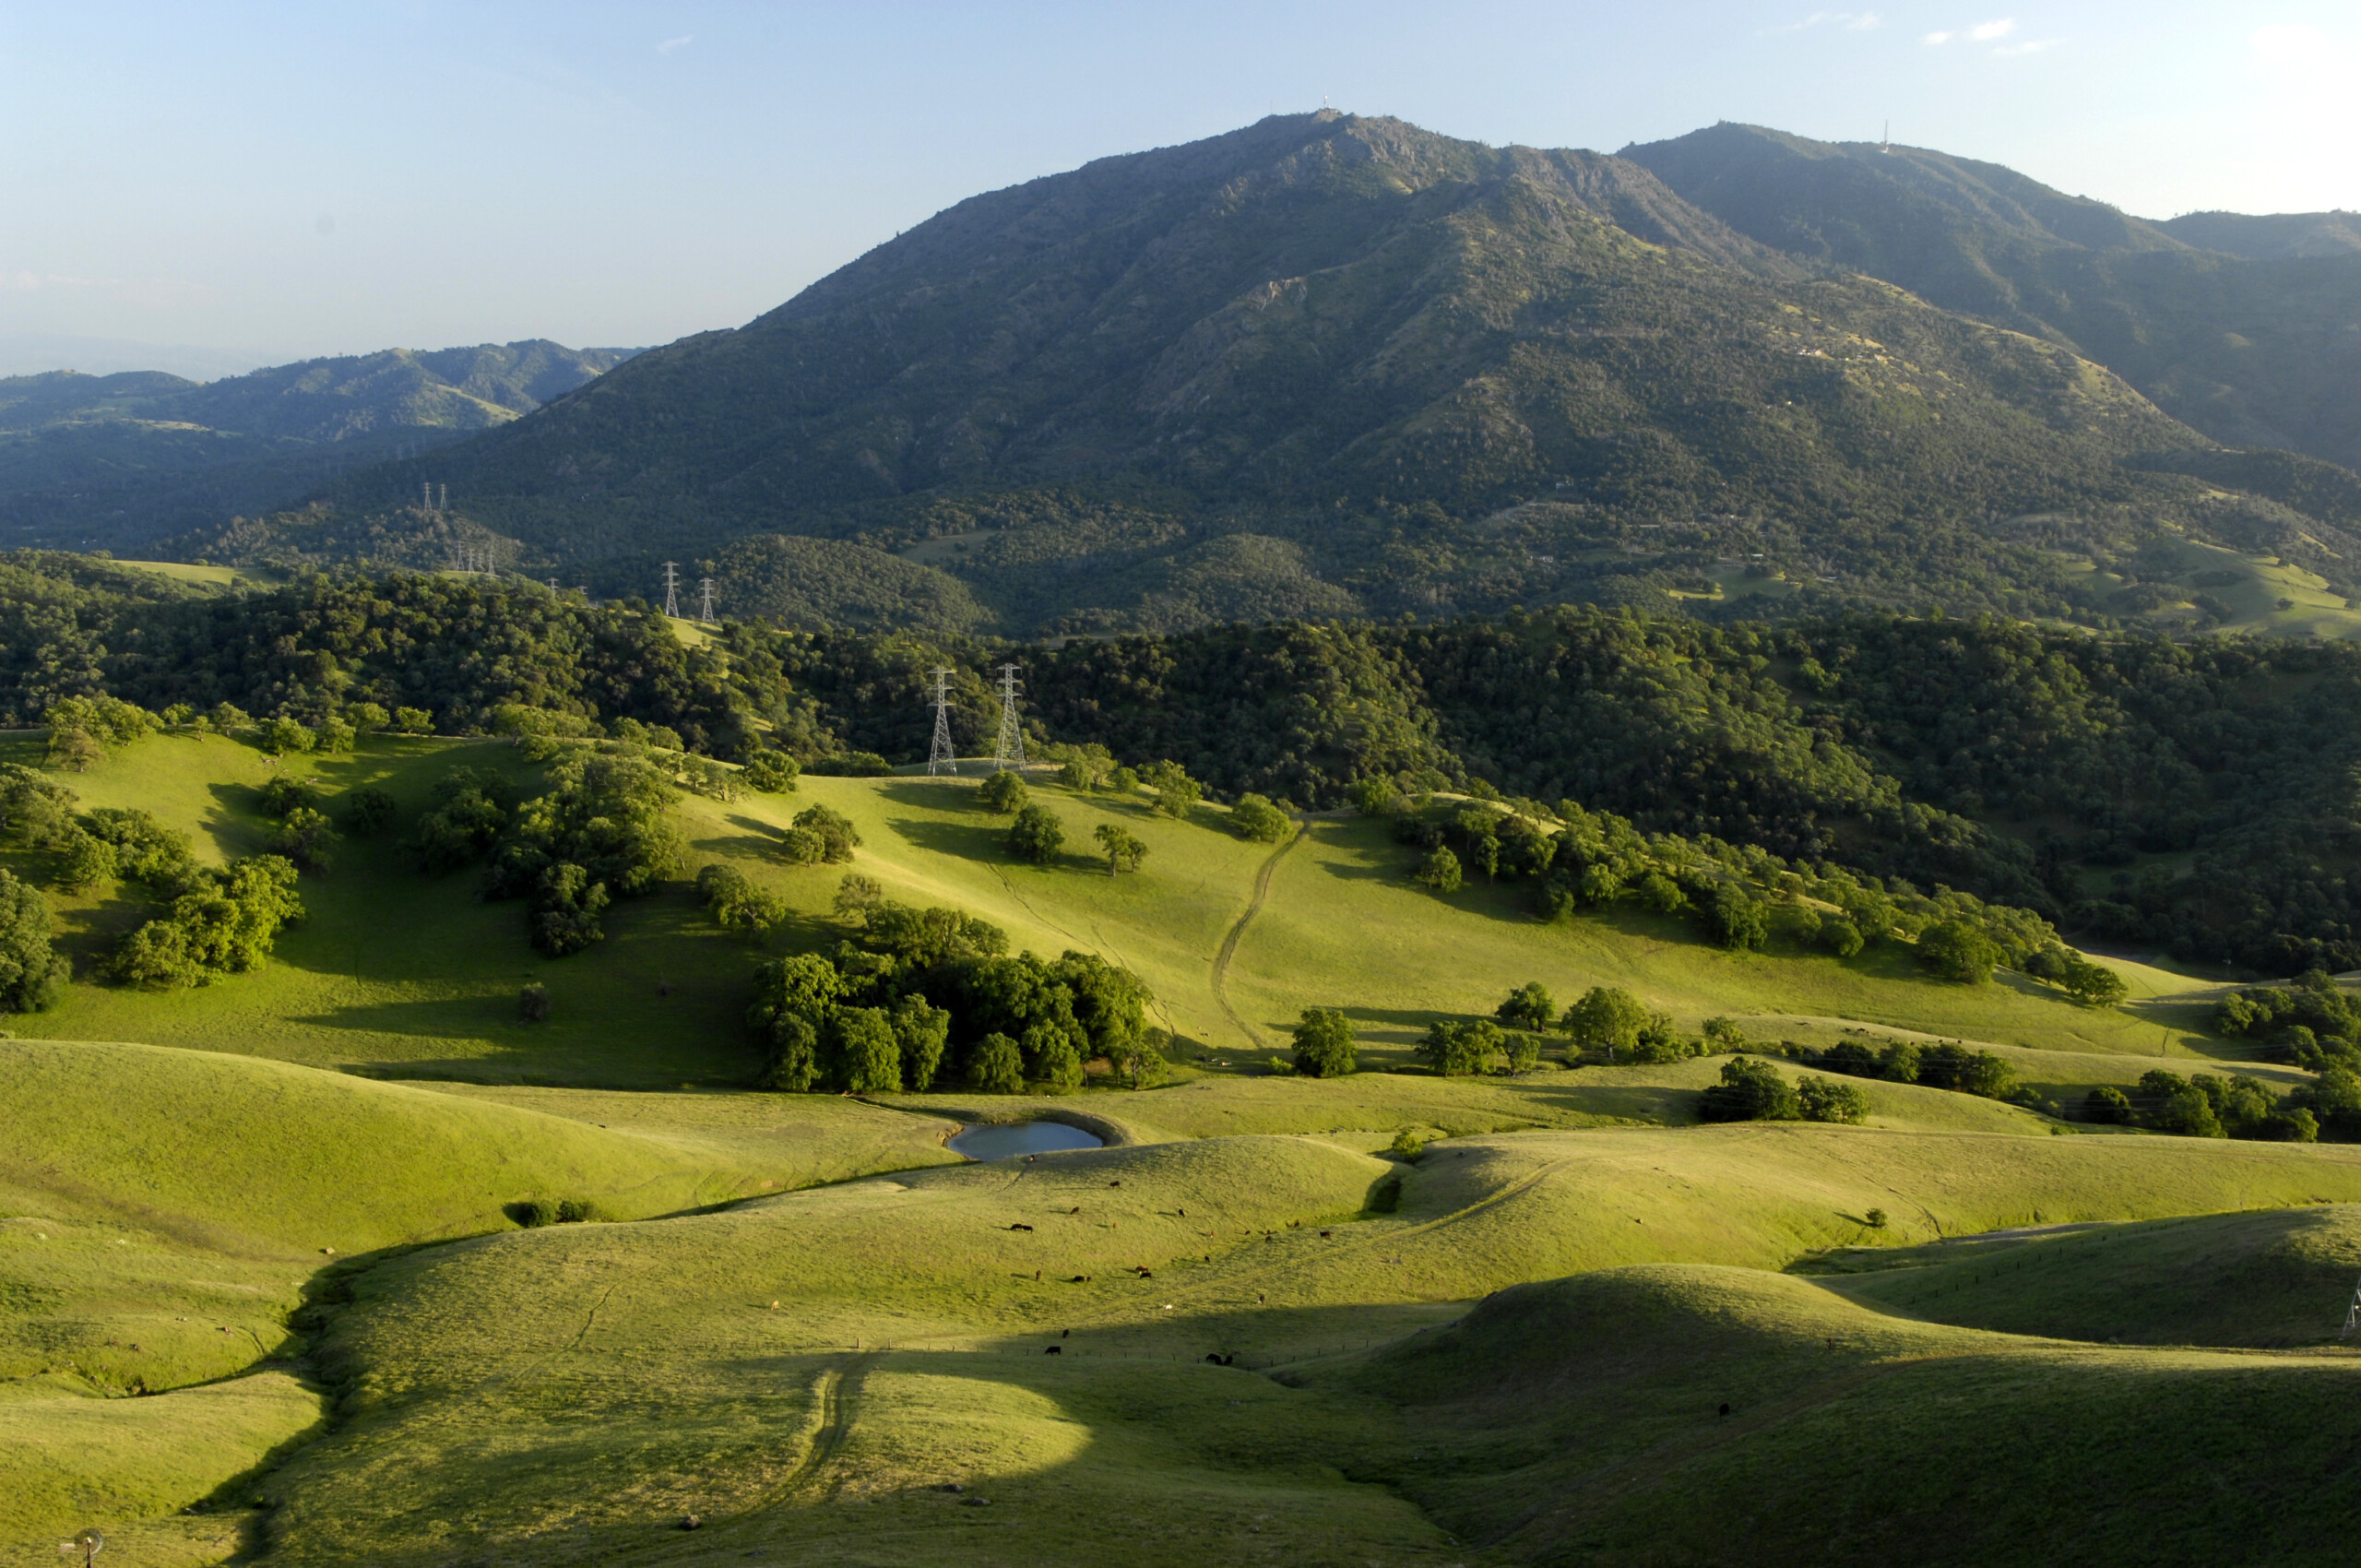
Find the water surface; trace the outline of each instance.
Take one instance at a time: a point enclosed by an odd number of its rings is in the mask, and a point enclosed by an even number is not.
[[[1052,1121],[1028,1121],[1018,1123],[970,1124],[947,1141],[947,1147],[974,1160],[986,1161],[1040,1152],[1104,1146],[1104,1139],[1080,1129]]]

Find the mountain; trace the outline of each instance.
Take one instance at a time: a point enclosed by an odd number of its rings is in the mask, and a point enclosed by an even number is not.
[[[748,532],[859,539],[964,579],[1005,630],[1094,630],[1259,613],[1432,612],[1571,600],[1656,604],[1729,590],[2084,614],[2058,550],[2090,553],[2158,516],[2204,531],[2205,485],[2166,476],[2158,456],[2212,445],[2055,337],[1999,328],[1742,232],[1631,159],[1458,142],[1395,121],[1327,113],[1276,117],[1207,141],[1116,158],[959,203],[738,330],[706,333],[647,353],[460,448],[349,476],[319,494],[331,512],[385,513],[433,479],[518,559],[642,593],[660,558],[706,561]],[[2051,212],[2026,181],[2024,223],[2105,239],[2134,231],[2094,204]]]
[[[2192,213],[2156,223],[2153,227],[2190,245],[2253,259],[2265,260],[2361,254],[2361,213],[2335,209],[2330,212],[2258,216],[2219,211]]]
[[[135,548],[191,526],[283,505],[343,469],[510,422],[630,357],[629,350],[575,350],[540,340],[422,352],[405,350],[304,362],[203,383],[152,370],[92,376],[64,371],[0,379],[0,529],[21,543],[66,542]]]
[[[1786,255],[1880,278],[1937,304],[2058,342],[2118,374],[2165,410],[2226,445],[2283,447],[2353,468],[2361,467],[2361,219],[2347,213],[2266,216],[2205,213],[2153,224],[2084,197],[2067,196],[2007,169],[1923,148],[1815,141],[1761,127],[1726,123],[1664,142],[1627,147],[1619,154],[1731,228]]]

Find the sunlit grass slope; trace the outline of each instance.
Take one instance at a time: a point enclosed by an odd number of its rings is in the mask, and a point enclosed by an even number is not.
[[[0,1550],[12,1549],[11,1562],[53,1555],[57,1539],[96,1520],[106,1520],[111,1558],[139,1562],[172,1557],[170,1532],[161,1543],[141,1540],[136,1525],[209,1496],[318,1424],[326,1413],[326,1398],[285,1372],[272,1371],[144,1398],[102,1400],[65,1396],[0,1397],[0,1455],[6,1455],[5,1485],[0,1485]],[[136,1526],[126,1537],[122,1522]]]
[[[1965,1239],[1901,1252],[1837,1253],[1823,1265],[1838,1276],[1821,1281],[1881,1311],[2012,1333],[2043,1333],[2104,1342],[2220,1346],[2302,1346],[2337,1343],[2361,1264],[2361,1210],[2340,1205],[2172,1218],[2041,1235]]]
[[[1622,909],[1551,925],[1533,917],[1523,884],[1481,885],[1441,899],[1407,882],[1407,856],[1374,822],[1326,817],[1276,848],[1240,840],[1213,806],[1183,824],[1154,814],[1142,801],[1037,789],[1065,825],[1069,852],[1049,867],[1016,862],[1003,847],[1006,823],[978,807],[975,778],[804,779],[795,793],[681,802],[690,863],[730,862],[785,897],[793,914],[765,944],[726,936],[705,916],[685,879],[610,912],[607,939],[585,956],[551,961],[530,950],[521,905],[479,900],[473,873],[424,877],[401,840],[449,767],[497,767],[529,786],[536,772],[503,743],[372,738],[353,755],[274,762],[229,741],[172,736],[147,739],[67,782],[90,805],[136,805],[195,835],[200,852],[215,860],[255,849],[266,835],[255,791],[276,766],[315,777],[329,791],[374,783],[401,802],[400,831],[376,842],[347,842],[332,873],[302,880],[310,920],[286,934],[268,969],[186,992],[135,993],[89,980],[109,944],[148,909],[136,888],[62,902],[65,942],[86,978],[54,1012],[25,1019],[21,1032],[232,1050],[390,1075],[640,1088],[744,1082],[758,1063],[742,1025],[750,970],[766,955],[832,945],[842,933],[830,908],[845,867],[790,867],[771,848],[797,810],[825,802],[853,819],[864,840],[853,866],[906,903],[954,905],[1002,924],[1020,949],[1096,951],[1139,972],[1155,992],[1154,1019],[1227,1070],[1258,1068],[1306,1005],[1342,1005],[1357,1019],[1371,1066],[1406,1065],[1428,1019],[1489,1011],[1513,987],[1538,979],[1566,1002],[1595,983],[1629,988],[1691,1028],[1715,1013],[1735,1016],[1758,1038],[1830,1044],[1849,1028],[2095,1056],[2189,1056],[2220,1049],[2199,1034],[2212,986],[2121,963],[2134,1000],[2124,1009],[2089,1012],[2012,976],[1975,988],[1940,982],[1895,951],[1844,962],[1813,954],[1731,955],[1700,942],[1690,925]],[[1103,822],[1117,822],[1150,845],[1143,871],[1113,878],[1083,851]],[[549,988],[552,1016],[528,1026],[516,999],[528,980]]]
[[[0,1039],[0,1536],[132,1522],[196,1502],[316,1421],[322,1399],[280,1370],[249,1371],[300,1348],[289,1324],[309,1296],[334,1292],[356,1254],[510,1226],[504,1206],[533,1197],[583,1199],[612,1218],[638,1218],[871,1170],[943,1162],[943,1123],[836,1099],[605,1095],[518,1088],[550,1109],[371,1081],[267,1060],[151,1046]],[[198,1550],[212,1537],[169,1530],[139,1551]]]
[[[2022,1136],[1794,1126],[1516,1132],[1439,1146],[1409,1170],[1315,1138],[1217,1137],[917,1171],[639,1226],[565,1228],[489,1237],[392,1261],[366,1276],[328,1336],[326,1363],[350,1391],[348,1424],[275,1478],[274,1531],[286,1562],[336,1562],[368,1540],[377,1562],[439,1562],[468,1540],[533,1543],[549,1560],[697,1559],[763,1549],[822,1562],[1064,1561],[1102,1526],[1127,1555],[1173,1562],[1258,1517],[1276,1538],[1265,1550],[1308,1562],[1392,1561],[1409,1549],[1402,1515],[1359,1489],[1424,1430],[1369,1406],[1378,1385],[1283,1386],[1297,1372],[1460,1315],[1463,1302],[1512,1285],[1629,1265],[1741,1261],[1773,1270],[1823,1248],[1874,1240],[1865,1211],[1887,1207],[1897,1241],[2041,1219],[2144,1217],[2240,1205],[2361,1199],[2361,1151],[2160,1139]],[[1890,1322],[1810,1283],[1762,1276],[1821,1311]],[[954,1481],[994,1499],[988,1528],[936,1487]],[[714,1521],[694,1542],[669,1527],[687,1511]],[[1975,1338],[1972,1332],[1904,1324],[1892,1334]]]
[[[1381,1394],[1396,1402],[1413,1443],[1369,1449],[1358,1468],[1391,1480],[1488,1561],[1637,1564],[1762,1562],[1785,1563],[2331,1562],[2344,1558],[2355,1509],[2343,1478],[2361,1430],[2361,1359],[2135,1349],[2020,1338],[1887,1317],[1804,1280],[1731,1268],[1643,1266],[1516,1288],[1477,1304],[1464,1321],[1347,1367],[1301,1373],[1314,1388]]]

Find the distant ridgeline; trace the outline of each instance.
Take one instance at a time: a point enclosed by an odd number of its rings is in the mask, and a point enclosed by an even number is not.
[[[953,667],[954,732],[962,752],[989,751],[998,709],[991,667],[1018,662],[1036,746],[1094,746],[1135,767],[1172,760],[1228,800],[1251,790],[1296,808],[1335,808],[1363,779],[1520,802],[1554,820],[1563,801],[1629,818],[1635,827],[1958,891],[2031,909],[2079,933],[2280,973],[2361,966],[2361,820],[2351,784],[2361,760],[2361,647],[2341,643],[2087,636],[2005,622],[1874,615],[1727,627],[1584,609],[1429,624],[1298,623],[1034,646],[724,624],[708,646],[684,647],[661,617],[492,578],[306,576],[282,588],[207,599],[146,572],[63,554],[0,556],[0,718],[31,724],[61,698],[105,693],[151,709],[219,705],[320,723],[362,702],[421,711],[442,731],[498,731],[518,707],[670,730],[695,752],[732,759],[774,747],[826,768],[922,760],[929,669]]]
[[[1392,119],[1275,115],[1220,137],[1108,160],[957,203],[739,329],[704,333],[638,356],[425,459],[354,468],[306,497],[317,506],[246,512],[155,546],[172,555],[274,564],[433,564],[421,480],[504,561],[603,594],[644,593],[661,559],[723,580],[731,612],[801,624],[1041,636],[1176,630],[1226,622],[1496,613],[1561,602],[1736,619],[1936,609],[2170,627],[2254,624],[2361,596],[2361,254],[2331,223],[2149,224],[1990,165],[1727,125],[1618,156],[1456,141]]]

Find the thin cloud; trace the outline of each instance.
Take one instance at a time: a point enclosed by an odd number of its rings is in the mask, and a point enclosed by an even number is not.
[[[694,35],[683,35],[661,42],[657,46],[657,53],[660,55],[669,55],[694,42]]]
[[[1880,25],[1881,18],[1874,12],[1845,12],[1818,11],[1799,20],[1759,30],[1759,36],[1771,36],[1798,32],[1825,26],[1845,30],[1869,30]]]
[[[1923,43],[1931,46],[1940,46],[1955,41],[1974,42],[1991,42],[2005,37],[2015,30],[2016,24],[2014,18],[1998,18],[1979,23],[1965,29],[1930,31],[1923,36]]]
[[[2058,46],[2064,42],[2064,39],[2053,38],[2042,40],[2029,40],[1999,47],[1991,52],[1997,56],[2011,57],[2030,55],[2045,52]]]

